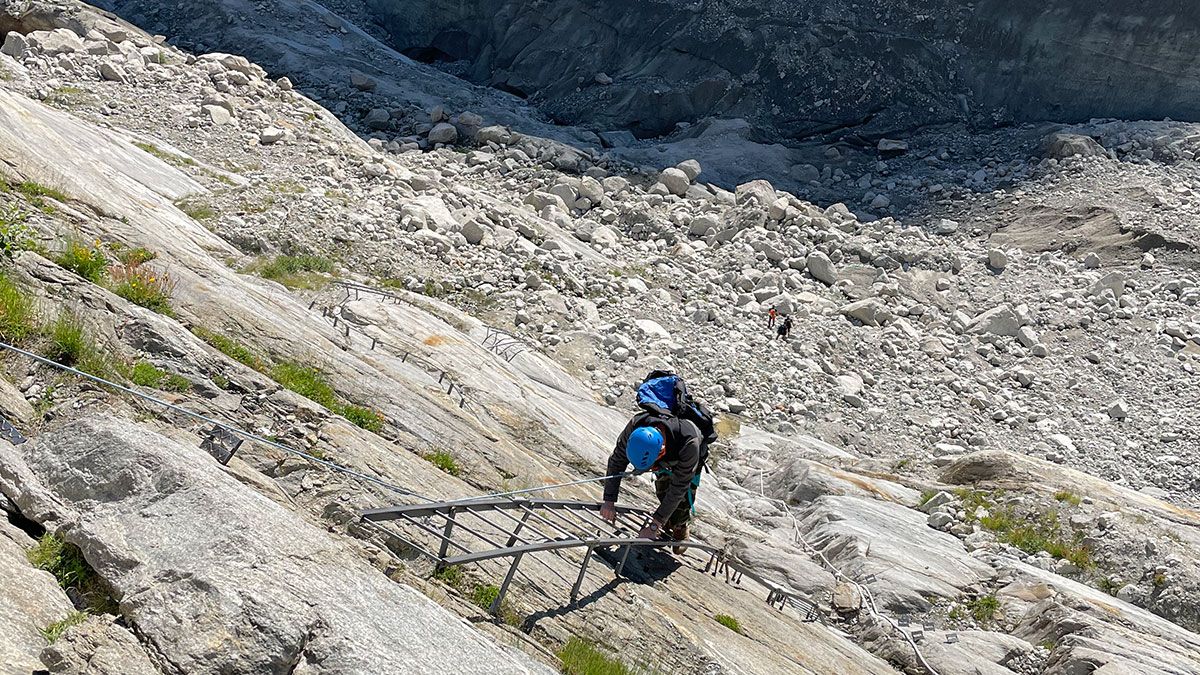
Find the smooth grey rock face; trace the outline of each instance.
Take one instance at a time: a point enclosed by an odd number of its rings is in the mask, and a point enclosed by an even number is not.
[[[967,554],[956,537],[929,528],[925,514],[898,504],[851,496],[822,496],[800,511],[800,518],[810,543],[825,553],[832,563],[855,578],[862,579],[873,573],[877,580],[866,583],[881,605],[897,612],[924,611],[930,607],[930,598],[956,598],[965,587],[994,577],[992,568]]]
[[[153,664],[136,638],[125,628],[96,617],[90,617],[83,623],[69,629],[54,643],[42,650],[41,661],[50,673],[100,675],[156,675],[160,672]]]
[[[0,486],[27,514],[53,514],[67,540],[79,545],[89,563],[112,585],[122,610],[149,648],[181,673],[284,673],[305,666],[324,672],[528,673],[530,668],[414,589],[391,581],[353,556],[322,531],[228,475],[199,448],[184,446],[120,420],[90,417],[67,424],[21,446],[0,448],[5,470]]]

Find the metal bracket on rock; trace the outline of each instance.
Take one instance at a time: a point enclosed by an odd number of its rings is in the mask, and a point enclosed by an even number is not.
[[[27,440],[16,427],[15,427],[6,419],[0,416],[0,436],[7,440],[14,445],[24,444]]]
[[[202,441],[200,447],[209,453],[222,465],[227,465],[233,456],[243,443],[243,439],[223,427],[215,426],[206,432],[206,436]]]
[[[466,397],[467,390],[452,379],[449,372],[440,366],[414,354],[400,345],[393,345],[367,333],[362,329],[357,327],[353,329],[356,334],[370,340],[370,350],[374,351],[378,347],[399,356],[403,364],[411,360],[431,374],[439,374],[438,385],[447,386],[446,396],[455,396],[456,388],[459,408],[465,408],[468,401]],[[392,300],[398,305],[401,301],[401,297],[366,286],[347,282],[334,282],[347,293],[334,307],[326,306],[317,307],[318,300],[314,299],[309,306],[309,310],[320,309],[321,317],[331,321],[335,330],[341,322],[341,332],[349,341],[352,329],[350,322],[340,319],[334,309],[345,305],[350,299],[350,293],[354,293],[354,299],[359,299],[361,292]]]
[[[482,345],[488,348],[507,362],[511,363],[520,354],[531,350],[530,346],[520,338],[501,330],[485,325],[485,335]]]

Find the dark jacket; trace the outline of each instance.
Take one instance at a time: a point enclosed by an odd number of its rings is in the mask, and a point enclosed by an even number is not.
[[[702,435],[694,423],[671,416],[665,416],[651,412],[643,412],[633,417],[619,437],[614,450],[608,461],[606,475],[612,476],[627,470],[629,463],[626,453],[626,446],[629,436],[635,428],[659,422],[666,429],[665,440],[665,455],[654,465],[653,470],[670,470],[671,483],[658,508],[652,516],[660,522],[665,522],[686,496],[693,477],[700,468],[699,464]],[[619,494],[621,478],[608,478],[605,484],[603,497],[605,502],[615,502]]]

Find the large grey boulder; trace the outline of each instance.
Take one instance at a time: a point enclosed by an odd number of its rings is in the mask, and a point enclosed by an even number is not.
[[[814,251],[807,256],[806,266],[809,273],[813,278],[826,284],[831,285],[835,284],[838,280],[838,274],[834,265],[828,256],[822,252],[818,251]]]
[[[678,168],[670,167],[662,171],[659,177],[659,182],[673,195],[681,196],[686,193],[690,185],[690,181],[686,173]]]
[[[51,31],[36,31],[27,35],[29,42],[35,45],[43,52],[51,55],[63,53],[75,53],[84,51],[84,45],[82,39],[74,32],[65,28],[58,28]]]
[[[1053,133],[1046,140],[1046,156],[1053,158],[1062,159],[1074,156],[1090,157],[1099,156],[1106,156],[1106,150],[1092,138],[1078,134],[1062,133]]]
[[[9,31],[6,35],[0,48],[0,54],[8,55],[16,59],[20,59],[29,48],[28,40],[20,33],[13,31]]]
[[[868,298],[845,305],[839,309],[842,314],[858,321],[867,326],[877,326],[885,324],[894,317],[880,301],[874,298]]]
[[[1054,642],[1048,673],[1137,673],[1141,675],[1159,675],[1200,672],[1200,636],[1144,609],[1132,605],[1105,592],[1024,563],[1013,562],[1011,570],[1003,571],[1017,579],[998,591],[997,596],[1003,601],[1030,603],[1012,634],[1034,644]]]
[[[971,334],[1004,336],[1012,337],[1017,335],[1021,326],[1021,322],[1012,308],[1006,305],[1001,305],[985,312],[974,318],[966,327]]]
[[[526,673],[536,670],[413,589],[392,581],[360,560],[324,532],[230,476],[203,451],[111,417],[95,416],[73,421],[21,446],[0,446],[0,488],[26,515],[58,528],[65,539],[79,546],[90,565],[112,586],[122,612],[145,643],[174,672],[201,673],[381,672]]]

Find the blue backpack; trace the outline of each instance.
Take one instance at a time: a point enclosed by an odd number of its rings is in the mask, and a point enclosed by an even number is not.
[[[708,446],[719,438],[715,428],[715,416],[707,406],[691,398],[684,382],[679,376],[669,371],[656,370],[649,373],[637,390],[638,406],[645,410],[667,416],[673,416],[693,422],[701,432],[701,466],[705,465],[708,454]]]

